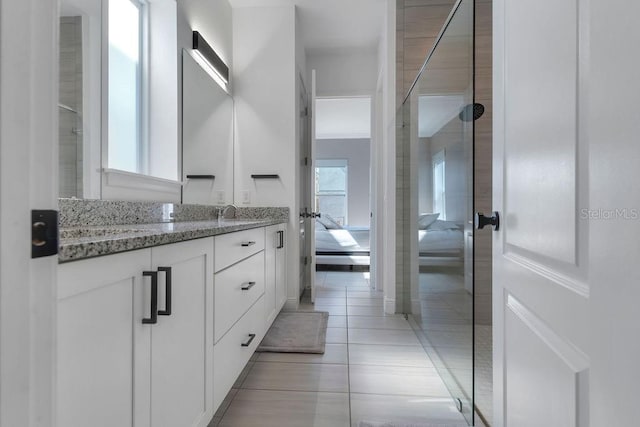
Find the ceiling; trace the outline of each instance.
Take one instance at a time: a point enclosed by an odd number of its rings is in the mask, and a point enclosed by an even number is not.
[[[418,103],[418,133],[420,138],[431,137],[436,133],[453,118],[460,114],[465,104],[465,97],[461,94],[455,94],[451,95],[429,95],[419,96]]]
[[[386,0],[229,0],[233,7],[259,7],[295,5],[298,13],[303,45],[307,51],[325,51],[337,49],[345,50],[357,48],[373,49],[377,45],[382,29]]]
[[[358,139],[371,137],[371,99],[367,97],[346,97],[344,98],[320,98],[316,100],[316,139]]]

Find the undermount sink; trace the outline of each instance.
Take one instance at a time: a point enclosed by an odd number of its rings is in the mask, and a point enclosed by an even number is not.
[[[86,238],[105,237],[128,234],[141,233],[147,232],[149,230],[128,228],[119,228],[107,227],[103,228],[99,227],[89,227],[85,228],[76,228],[60,229],[60,239],[73,239]]]

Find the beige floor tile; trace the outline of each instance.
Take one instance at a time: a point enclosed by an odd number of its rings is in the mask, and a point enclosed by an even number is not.
[[[350,391],[354,393],[364,393],[398,395],[413,395],[429,397],[448,397],[449,394],[443,382],[435,369],[429,368],[376,366],[370,365],[349,365]]]
[[[214,418],[221,418],[224,414],[228,408],[238,391],[238,389],[232,388],[224,399],[223,401],[214,415]]]
[[[383,300],[379,298],[359,298],[347,297],[346,302],[347,306],[362,306],[379,307],[383,307]]]
[[[330,393],[273,391],[255,390],[241,390],[236,396],[219,425],[226,427],[342,427],[349,426],[349,398],[347,393]]]
[[[399,396],[351,393],[352,426],[356,427],[360,421],[387,422],[392,423],[423,424],[428,423],[454,425],[462,427],[467,425],[455,406],[452,398],[427,398],[419,396]]]
[[[314,306],[314,311],[323,311],[327,312],[331,315],[334,315],[343,316],[347,314],[346,307],[344,304],[340,305],[330,305],[320,304],[316,303]]]
[[[290,353],[270,353],[272,352],[257,353],[258,357],[257,361],[264,362],[277,362],[300,363],[309,363],[348,364],[348,352],[346,344],[325,344],[325,354],[312,354]]]
[[[255,362],[251,361],[249,361],[246,366],[245,366],[236,380],[232,388],[240,388],[240,387],[245,379],[252,368]]]
[[[368,344],[391,345],[399,345],[397,346],[407,345],[420,346],[420,342],[412,330],[369,329],[349,328],[348,335],[349,343],[356,344]]]
[[[328,319],[328,327],[335,327],[346,328],[347,326],[347,316],[342,316],[330,315]]]
[[[316,298],[323,297],[343,297],[343,299],[346,295],[346,290],[344,289],[340,289],[326,288],[322,287],[316,289]]]
[[[339,343],[346,344],[348,341],[348,334],[346,328],[338,328],[328,327],[326,337],[326,343]]]
[[[333,364],[277,363],[256,362],[242,385],[243,389],[298,391],[311,391],[348,392],[347,375],[347,365]]]
[[[317,296],[315,300],[315,304],[318,305],[334,305],[345,306],[346,304],[346,298],[345,296],[339,297],[321,297]]]
[[[379,329],[411,330],[411,326],[403,317],[399,316],[394,317],[392,316],[350,316],[348,322],[349,328]]]
[[[378,307],[356,306],[347,306],[347,314],[350,316],[386,316],[382,307]]]
[[[384,299],[384,293],[379,291],[367,290],[363,290],[347,289],[346,293],[348,298],[369,298]]]
[[[349,365],[370,365],[393,366],[422,367],[420,368],[433,368],[434,366],[421,346],[397,346],[377,345],[349,344]]]

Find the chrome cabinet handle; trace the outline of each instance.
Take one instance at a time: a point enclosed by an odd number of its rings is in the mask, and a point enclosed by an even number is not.
[[[141,319],[143,324],[157,324],[158,308],[157,309],[158,301],[158,275],[157,271],[144,271],[142,276],[147,276],[151,277],[151,286],[150,317]]]
[[[256,242],[254,241],[247,241],[249,242],[245,242],[241,243],[241,246],[244,247],[248,247],[256,244]]]
[[[241,346],[244,347],[248,347],[255,338],[256,336],[256,334],[249,334],[248,337],[249,337],[246,342],[241,343]]]

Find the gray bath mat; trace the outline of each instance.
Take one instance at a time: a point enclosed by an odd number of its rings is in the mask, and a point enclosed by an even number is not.
[[[325,350],[326,334],[329,312],[281,312],[274,321],[271,327],[256,350],[258,352],[304,353],[323,354]]]
[[[420,423],[391,422],[380,422],[360,421],[357,427],[459,427],[463,426],[467,427],[466,424],[440,424],[426,423],[428,424]]]

